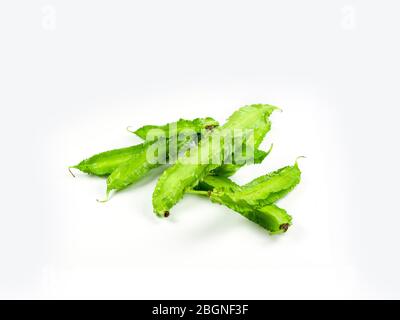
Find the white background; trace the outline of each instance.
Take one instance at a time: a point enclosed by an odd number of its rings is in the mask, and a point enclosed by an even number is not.
[[[398,39],[398,1],[175,1],[55,1],[8,1],[0,3],[0,104],[1,112],[0,293],[1,298],[322,298],[400,298],[399,256],[400,220],[398,205],[399,156],[398,145],[400,50]],[[243,168],[233,178],[240,183],[293,162],[298,155],[308,156],[300,162],[304,180],[281,204],[294,218],[294,224],[284,236],[269,237],[262,229],[226,208],[189,195],[173,209],[169,219],[159,219],[152,213],[151,198],[157,175],[117,194],[106,205],[95,202],[105,194],[105,180],[78,173],[74,180],[65,168],[97,152],[138,143],[138,139],[124,130],[127,125],[161,124],[183,117],[213,116],[222,123],[238,107],[252,103],[268,103],[280,106],[284,111],[271,116],[273,127],[263,145],[265,149],[274,142],[274,150],[263,164]]]

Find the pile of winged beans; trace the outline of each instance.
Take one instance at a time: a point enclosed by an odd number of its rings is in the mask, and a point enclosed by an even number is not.
[[[222,126],[212,118],[197,118],[193,120],[181,120],[161,126],[150,125],[144,126],[133,132],[145,142],[129,147],[102,152],[82,161],[78,164],[70,167],[92,175],[107,177],[106,199],[101,201],[107,201],[111,191],[119,191],[137,182],[156,168],[164,166],[162,161],[155,161],[149,156],[151,150],[157,159],[169,159],[170,165],[161,175],[156,185],[152,199],[154,211],[159,217],[168,217],[173,206],[187,193],[208,197],[212,202],[224,205],[269,231],[270,234],[278,234],[286,232],[291,224],[292,218],[285,210],[277,206],[276,202],[288,194],[300,181],[301,172],[296,160],[294,164],[259,177],[243,185],[239,185],[228,178],[248,162],[245,158],[235,162],[234,154],[235,147],[227,149],[225,144],[212,142],[232,139],[234,132],[252,132],[243,143],[252,147],[252,163],[261,163],[271,150],[265,151],[257,149],[272,126],[269,117],[273,111],[280,108],[264,104],[256,104],[243,107],[234,112]],[[188,131],[195,133],[185,139],[170,139]],[[166,139],[148,139],[154,131],[161,133]],[[204,154],[208,158],[201,161],[194,161]],[[176,150],[176,154],[170,154],[170,150]],[[175,149],[170,148],[174,142]],[[240,145],[241,151],[244,145]]]

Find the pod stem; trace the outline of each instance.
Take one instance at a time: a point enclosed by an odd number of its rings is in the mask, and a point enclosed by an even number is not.
[[[271,143],[270,148],[266,151],[267,155],[265,156],[268,156],[271,152],[273,148],[274,144],[272,143]]]
[[[209,196],[209,192],[208,191],[204,191],[200,190],[189,189],[188,191],[187,189],[187,193],[191,194],[195,194],[205,196]]]
[[[72,176],[73,177],[75,178],[75,176],[72,171],[71,168],[75,168],[77,166],[70,166],[69,165],[68,170]]]
[[[134,132],[136,131],[132,130],[132,126],[128,126],[127,125],[126,130],[131,133],[136,133]]]
[[[299,159],[306,158],[306,156],[298,156],[295,161],[296,166],[297,164]]]

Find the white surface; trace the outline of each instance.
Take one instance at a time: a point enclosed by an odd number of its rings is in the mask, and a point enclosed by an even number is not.
[[[400,298],[399,217],[397,200],[399,151],[397,142],[399,110],[398,82],[400,50],[397,39],[399,5],[395,2],[355,1],[136,1],[50,1],[3,2],[0,6],[0,85],[2,168],[0,223],[0,297],[11,298]],[[124,127],[172,121],[179,117],[213,116],[221,122],[241,105],[261,102],[281,106],[285,112],[272,115],[273,127],[264,144],[265,149],[274,142],[274,150],[263,164],[244,168],[234,177],[237,182],[245,182],[266,172],[292,163],[299,154],[308,156],[300,162],[304,181],[280,204],[294,216],[294,225],[284,236],[270,237],[261,229],[229,210],[189,195],[173,209],[169,219],[159,219],[152,213],[151,196],[156,177],[117,194],[106,205],[95,202],[104,195],[105,181],[80,174],[74,180],[65,168],[97,152],[138,142]]]

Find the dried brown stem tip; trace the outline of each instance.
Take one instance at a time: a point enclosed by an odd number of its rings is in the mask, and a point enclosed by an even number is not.
[[[164,213],[164,217],[168,218],[167,217],[171,214],[170,213],[169,211],[165,211]]]
[[[281,225],[280,226],[279,228],[285,232],[288,230],[289,226],[289,224],[287,223],[285,223]]]

